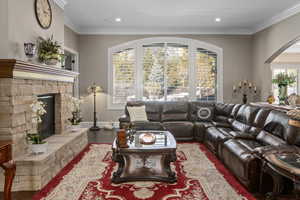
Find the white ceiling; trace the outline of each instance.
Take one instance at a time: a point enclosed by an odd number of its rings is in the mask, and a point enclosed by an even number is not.
[[[85,34],[160,34],[178,33],[195,34],[199,33],[216,34],[251,34],[296,13],[300,11],[300,7],[299,0],[67,0],[65,11],[66,24],[70,26],[78,32]],[[118,23],[113,20],[118,17],[122,18],[122,22]],[[215,17],[219,17],[223,20],[219,23],[215,22]]]

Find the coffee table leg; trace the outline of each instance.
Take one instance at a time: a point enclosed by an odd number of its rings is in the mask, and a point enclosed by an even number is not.
[[[117,171],[113,173],[112,182],[115,183],[119,183],[121,182],[120,177],[124,169],[125,162],[123,156],[119,155],[115,153],[113,153],[113,157],[112,155],[113,161],[118,163],[118,167]]]
[[[296,198],[297,200],[300,196],[300,182],[298,182],[294,181],[294,192],[296,196]]]
[[[168,176],[169,182],[174,183],[172,182],[176,182],[176,173],[174,173],[171,169],[171,162],[175,162],[177,159],[175,151],[174,153],[166,155],[164,166],[164,170],[167,172]]]

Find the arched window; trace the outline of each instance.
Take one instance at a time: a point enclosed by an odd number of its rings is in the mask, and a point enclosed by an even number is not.
[[[181,101],[186,100],[209,101],[223,101],[223,68],[223,56],[222,49],[214,45],[192,39],[168,37],[166,38],[158,37],[156,38],[149,38],[133,41],[113,47],[108,49],[109,65],[108,84],[109,88],[108,105],[108,109],[122,109],[127,100]]]

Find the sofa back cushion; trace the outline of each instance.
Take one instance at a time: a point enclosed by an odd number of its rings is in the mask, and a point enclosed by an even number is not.
[[[213,116],[214,118],[214,109],[215,111],[214,103],[202,102],[190,102],[189,105],[189,119],[192,121],[210,121]],[[203,119],[201,120],[198,116],[199,109],[201,109],[202,108],[209,108],[211,111],[212,116],[207,119]]]
[[[233,108],[230,114],[230,118],[231,118],[235,119],[239,110],[240,109],[242,105],[240,104],[235,104],[233,107]]]
[[[232,110],[234,106],[234,104],[228,104],[220,103],[216,103],[215,106],[216,115],[220,115],[228,117],[232,111]]]
[[[162,102],[157,102],[151,101],[147,102],[141,101],[129,101],[131,102],[127,102],[127,104],[125,108],[125,113],[128,117],[129,116],[128,112],[127,107],[132,106],[140,106],[145,105],[146,107],[146,111],[147,117],[149,121],[157,121],[157,122],[161,121],[161,114],[162,106]]]
[[[235,120],[232,121],[232,126],[234,129],[235,130],[245,132],[249,131],[251,127],[251,125],[255,117],[257,112],[259,109],[259,107],[252,106],[248,105],[242,105],[239,109],[236,115]]]
[[[189,106],[188,102],[164,102],[162,106],[162,113],[161,120],[164,121],[188,121]]]
[[[291,126],[290,126],[288,122],[290,118],[287,116],[285,112],[280,111],[276,110],[272,110],[269,114],[265,121],[263,129],[273,135],[285,141],[286,143],[291,144],[298,144],[300,143],[299,139],[298,128]]]

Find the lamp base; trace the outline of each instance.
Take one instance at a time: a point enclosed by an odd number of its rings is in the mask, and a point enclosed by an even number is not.
[[[97,126],[93,126],[92,128],[91,126],[89,130],[92,131],[99,131],[100,129],[101,128]]]

